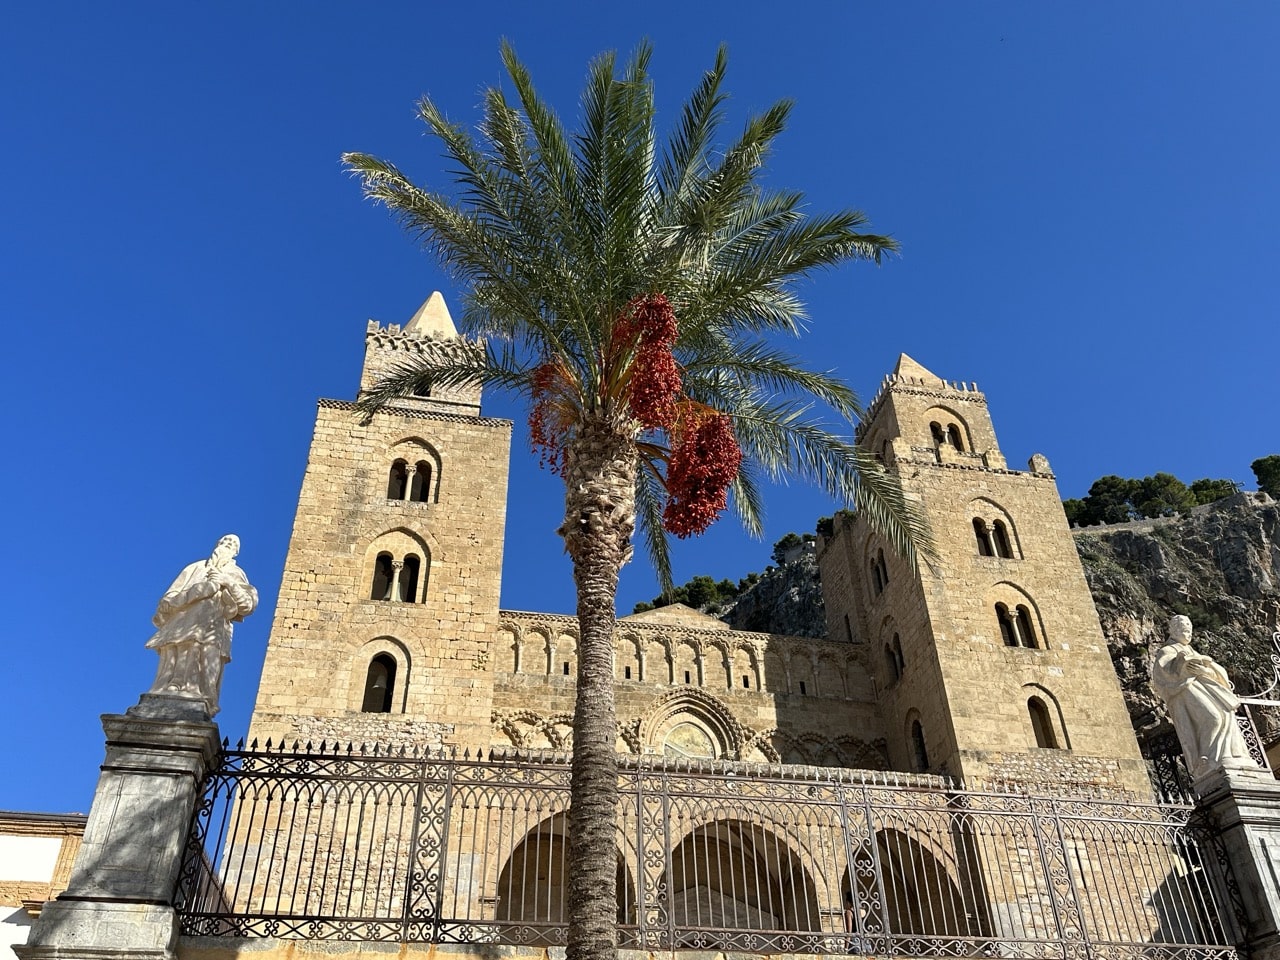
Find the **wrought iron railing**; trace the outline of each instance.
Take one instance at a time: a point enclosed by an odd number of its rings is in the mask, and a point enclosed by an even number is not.
[[[654,760],[624,763],[617,827],[620,940],[640,948],[965,957],[1209,960],[1234,957],[1234,915],[1220,901],[1219,858],[1194,824],[1190,805],[1043,797],[1014,792],[961,791],[940,778],[828,769]],[[569,775],[563,757],[465,757],[323,749],[305,752],[229,749],[207,781],[189,845],[178,907],[186,935],[557,945],[565,943],[565,838]]]

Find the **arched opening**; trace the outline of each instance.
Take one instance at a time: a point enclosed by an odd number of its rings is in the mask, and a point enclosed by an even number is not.
[[[1028,707],[1031,723],[1037,746],[1043,748],[1058,748],[1059,744],[1053,728],[1050,711],[1043,700],[1036,696],[1028,698]]]
[[[889,580],[885,558],[883,549],[878,549],[875,558],[872,563],[872,578],[875,590],[877,596],[887,587]]]
[[[946,435],[940,423],[935,421],[930,423],[930,431],[934,446],[939,447],[946,443]]]
[[[844,928],[847,932],[871,935],[904,934],[923,936],[965,936],[978,932],[970,929],[963,895],[942,861],[919,842],[900,829],[877,830],[875,861],[870,850],[862,849],[857,852],[852,869],[846,868],[842,883],[845,912]]]
[[[905,660],[899,634],[894,633],[892,639],[892,652],[895,662],[897,675],[900,676],[905,672]]]
[[[421,559],[415,555],[406,555],[399,580],[399,600],[408,603],[415,603],[418,597],[418,586],[421,570]]]
[[[433,383],[428,380],[421,383],[413,389],[412,396],[417,397],[428,398],[432,396]]]
[[[670,876],[664,886],[669,892],[669,910],[677,930],[690,929],[681,943],[693,943],[693,929],[745,930],[786,932],[821,931],[823,922],[814,881],[784,838],[760,825],[733,820],[710,823],[693,829],[671,854]]]
[[[1014,647],[1018,646],[1018,638],[1013,617],[1005,604],[999,602],[994,606],[999,625],[1001,638],[1005,646]]]
[[[914,772],[925,773],[929,767],[929,758],[922,725],[918,719],[912,719],[910,729],[910,734],[913,768]]]
[[[964,452],[965,448],[961,433],[959,427],[953,423],[947,427],[947,437],[948,441],[957,451]]]
[[[379,653],[373,657],[368,668],[362,705],[362,712],[375,713],[390,713],[392,709],[397,668],[395,659],[387,653]]]
[[[386,601],[391,599],[391,595],[394,573],[391,554],[383,552],[378,554],[375,561],[371,592],[370,596],[372,600]]]
[[[887,682],[891,685],[900,679],[900,672],[896,658],[891,645],[886,643],[884,650],[884,655],[886,670]]]
[[[387,489],[387,500],[405,500],[408,481],[408,470],[406,462],[402,459],[396,459],[390,467]]]
[[[1003,558],[1013,558],[1014,554],[1006,525],[1002,520],[997,519],[993,523],[993,532],[996,555]]]
[[[521,928],[505,928],[500,935],[502,941],[554,945],[562,944],[563,924],[567,921],[567,844],[565,817],[560,815],[532,829],[515,849],[500,873],[495,894],[496,903],[495,918],[500,922],[521,924]],[[635,889],[620,852],[617,857],[618,924],[635,923]]]
[[[409,500],[417,502],[429,502],[431,498],[431,465],[425,461],[418,461],[410,482]]]
[[[1021,645],[1025,647],[1034,649],[1040,646],[1035,632],[1031,615],[1029,608],[1024,605],[1018,605],[1016,612],[1016,623],[1018,638]]]
[[[980,518],[974,518],[972,522],[977,543],[979,556],[993,556],[995,553],[990,532],[985,521]]]

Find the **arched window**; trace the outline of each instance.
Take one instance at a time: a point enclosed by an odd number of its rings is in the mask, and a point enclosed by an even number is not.
[[[940,424],[936,421],[930,423],[930,432],[935,447],[938,447],[946,443],[946,434]]]
[[[406,462],[402,459],[396,459],[390,469],[387,490],[387,500],[405,500],[408,487],[408,470]]]
[[[998,519],[993,522],[993,536],[996,555],[1003,558],[1013,558],[1014,556],[1011,543],[1005,523]]]
[[[409,500],[419,502],[429,502],[431,491],[431,465],[425,461],[419,461],[410,480]]]
[[[872,567],[872,577],[876,595],[881,594],[889,582],[888,572],[883,550],[879,549],[873,562]]]
[[[999,625],[1002,641],[1007,646],[1014,647],[1018,646],[1018,639],[1013,616],[1006,605],[1002,603],[996,603],[995,610]]]
[[[890,644],[886,644],[884,648],[884,654],[889,685],[895,683],[900,679],[901,674],[897,658]]]
[[[900,677],[905,671],[905,660],[899,636],[896,632],[892,639],[892,651],[896,666],[897,673]]]
[[[958,451],[963,452],[965,448],[959,427],[955,423],[948,425],[947,432],[947,438],[950,444]]]
[[[374,566],[372,586],[370,597],[374,600],[413,603],[419,600],[425,601],[426,593],[422,559],[415,554],[407,554],[402,561],[396,561],[388,551],[377,554]],[[422,590],[418,589],[422,582]]]
[[[980,518],[974,518],[972,522],[977,543],[979,556],[994,556],[994,550],[991,535],[984,520]]]
[[[375,563],[371,594],[371,599],[382,601],[390,600],[394,575],[393,564],[391,554],[387,553],[380,553],[377,557]]]
[[[1038,648],[1039,644],[1034,630],[1032,617],[1029,608],[1024,605],[1018,605],[1016,613],[1016,622],[1018,638],[1022,646],[1030,648]]]
[[[396,673],[396,660],[387,653],[379,653],[372,658],[367,675],[362,707],[362,712],[381,713],[388,713],[392,711]]]
[[[1053,727],[1049,710],[1044,701],[1035,695],[1028,699],[1028,709],[1037,747],[1057,749],[1059,746]]]
[[[418,585],[421,569],[421,561],[416,555],[407,555],[404,560],[403,567],[400,574],[399,585],[399,601],[411,603],[416,602],[418,594]]]
[[[429,380],[414,388],[412,395],[416,397],[432,397],[432,384]]]
[[[913,768],[917,772],[926,772],[929,767],[929,760],[922,725],[918,719],[914,719],[911,724],[911,743]]]

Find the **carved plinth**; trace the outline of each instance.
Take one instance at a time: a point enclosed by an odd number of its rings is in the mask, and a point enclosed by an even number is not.
[[[203,777],[218,754],[218,727],[208,720],[203,704],[188,697],[148,694],[125,715],[106,715],[102,719],[107,738],[106,753],[81,847],[65,892],[42,910],[26,945],[15,948],[23,960],[104,960],[108,958],[139,957],[173,960],[177,939],[177,918],[172,905],[187,836]]]
[[[1201,798],[1198,807],[1218,833],[1245,916],[1241,918],[1245,927],[1239,934],[1252,960],[1280,960],[1280,784],[1270,772],[1255,768],[1219,769],[1198,778],[1194,787]],[[1220,891],[1220,901],[1225,909],[1231,910],[1232,897],[1230,889]]]

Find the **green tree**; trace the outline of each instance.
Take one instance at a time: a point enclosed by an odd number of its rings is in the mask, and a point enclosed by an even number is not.
[[[1120,477],[1116,475],[1108,475],[1100,478],[1092,484],[1085,498],[1081,522],[1087,525],[1124,522],[1134,518],[1132,500],[1139,493],[1140,481]]]
[[[1217,479],[1204,478],[1194,481],[1190,486],[1190,490],[1195,499],[1197,505],[1208,504],[1232,495],[1239,492],[1239,486],[1233,481],[1225,479]]]
[[[1132,505],[1140,516],[1150,518],[1175,515],[1183,513],[1195,506],[1197,501],[1191,491],[1181,480],[1169,473],[1158,472],[1137,482],[1136,489],[1132,497]]]
[[[931,548],[925,523],[873,456],[810,418],[817,400],[851,423],[859,410],[853,393],[832,375],[807,371],[774,344],[780,335],[799,335],[803,313],[794,281],[847,260],[877,260],[896,245],[888,238],[858,231],[866,221],[860,213],[808,214],[801,194],[762,186],[763,161],[792,109],[784,101],[749,119],[736,142],[719,143],[726,59],[723,49],[688,100],[668,140],[658,141],[647,44],[620,68],[611,53],[590,65],[578,129],[571,134],[539,94],[509,44],[501,52],[515,99],[496,86],[486,90],[476,137],[426,98],[418,114],[443,147],[457,188],[451,193],[417,186],[392,164],[365,154],[345,153],[344,162],[362,179],[365,195],[382,204],[455,276],[465,290],[461,326],[484,346],[410,359],[360,399],[360,410],[372,411],[427,384],[478,383],[505,389],[529,401],[532,444],[565,483],[564,519],[559,529],[575,575],[579,635],[568,841],[569,960],[616,957],[615,818],[618,796],[612,640],[617,582],[637,525],[663,585],[671,583],[667,531],[682,537],[701,532],[725,506],[728,491],[749,532],[761,531],[760,477],[806,476],[854,507],[910,561]]]
[[[1063,507],[1069,525],[1085,525],[1087,512],[1084,499],[1072,498],[1063,501]]]
[[[1274,454],[1254,460],[1251,466],[1261,491],[1265,492],[1274,498],[1280,499],[1280,454]]]
[[[800,536],[793,532],[789,532],[774,544],[771,557],[777,565],[783,565],[785,561],[785,556],[788,551],[800,546],[804,542]]]

